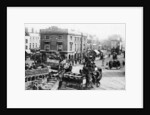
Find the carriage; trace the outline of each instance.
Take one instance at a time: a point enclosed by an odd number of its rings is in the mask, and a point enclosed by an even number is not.
[[[118,53],[117,55],[117,52],[113,52],[113,59],[108,62],[107,64],[109,67],[109,69],[116,68],[116,69],[120,69],[121,68],[121,64],[117,57]]]
[[[91,88],[93,85],[97,85],[95,86],[98,87],[100,86],[100,81],[102,77],[102,70],[101,68],[97,68],[97,66],[95,70],[89,70],[88,74],[87,72],[86,74],[87,70],[84,69],[84,68],[81,70],[80,70],[79,74],[70,72],[66,72],[63,74],[62,81],[64,85],[64,87],[70,87],[81,90],[87,89],[90,85]],[[98,71],[99,75],[97,77],[97,73]]]
[[[118,60],[110,60],[108,64],[109,65],[109,69],[116,68],[116,69],[120,69],[121,67],[120,61]]]

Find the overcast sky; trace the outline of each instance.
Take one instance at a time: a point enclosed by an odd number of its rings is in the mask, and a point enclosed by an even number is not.
[[[57,26],[61,28],[65,28],[72,29],[82,32],[84,32],[88,34],[96,35],[99,39],[100,40],[106,39],[110,36],[116,34],[121,36],[124,41],[125,39],[125,24],[24,24],[26,25],[24,26],[29,28],[30,31],[32,27],[33,28],[38,31],[40,30],[38,29],[43,29],[47,28],[51,26]]]

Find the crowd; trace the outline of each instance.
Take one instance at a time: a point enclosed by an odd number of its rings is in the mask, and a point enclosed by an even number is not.
[[[94,62],[94,57],[92,56],[88,57],[85,59],[84,67],[83,65],[83,70],[80,70],[80,74],[85,75],[87,83],[86,81],[86,86],[87,88],[89,84],[92,88],[93,86],[91,85],[97,83],[95,82],[101,83],[99,82],[102,76],[101,75],[102,69],[97,67],[95,63]]]

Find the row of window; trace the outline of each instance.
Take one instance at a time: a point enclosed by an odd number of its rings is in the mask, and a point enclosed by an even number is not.
[[[74,37],[75,39],[75,41],[80,41],[82,39],[79,37]],[[83,41],[86,41],[86,38],[83,38]],[[73,36],[70,36],[70,37],[72,41]]]
[[[30,49],[33,48],[38,48],[37,43],[33,43],[31,44],[30,42]]]
[[[40,38],[38,37],[30,37],[30,41],[32,38],[34,40],[38,40]]]
[[[34,44],[32,48],[31,47],[30,45],[30,49],[34,48],[38,48],[36,47],[38,46],[34,47]],[[27,44],[25,47],[26,51],[28,48]]]
[[[47,35],[43,38],[47,39],[51,39],[51,37]],[[62,39],[62,36],[58,36],[58,37],[55,38],[57,39]]]
[[[80,41],[81,40],[80,37],[75,37],[75,41]],[[51,37],[47,35],[45,35],[44,38],[47,39],[51,39]],[[57,39],[62,39],[63,38],[60,34],[58,37],[54,37]],[[70,36],[71,41],[73,37],[74,36]],[[86,38],[83,39],[86,40]]]
[[[81,48],[80,45],[81,44],[75,44],[75,51],[76,51]],[[71,41],[70,43],[70,51],[72,51],[73,47],[73,43]]]
[[[60,51],[62,51],[63,47],[63,45],[62,44],[58,44],[57,46],[57,50]],[[47,51],[50,50],[50,45],[45,45],[44,49]]]
[[[25,43],[28,43],[28,39],[25,39]],[[31,37],[30,40],[31,42]],[[37,37],[36,40],[38,39]],[[34,38],[33,39],[34,41]]]
[[[62,44],[58,44],[57,47],[57,48],[58,51],[62,51],[63,47],[63,45]],[[50,45],[48,45],[46,44],[44,49],[46,50],[50,50]],[[73,49],[73,44],[74,43],[70,42],[70,51],[74,50]],[[75,45],[75,52],[77,50],[76,43]],[[80,47],[77,48],[80,49]]]

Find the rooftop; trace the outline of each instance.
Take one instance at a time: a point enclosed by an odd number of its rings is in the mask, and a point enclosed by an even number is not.
[[[59,28],[55,26],[50,27],[45,29],[40,29],[40,33],[43,34],[68,34],[77,35],[81,35],[81,32],[80,32],[73,30],[65,29]]]

